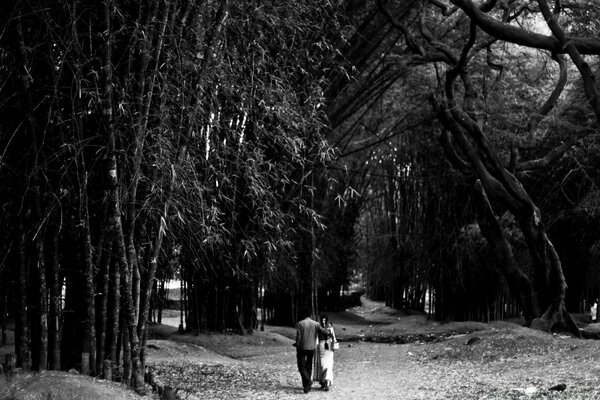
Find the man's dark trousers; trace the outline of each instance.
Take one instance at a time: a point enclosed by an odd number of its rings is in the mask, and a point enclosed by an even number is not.
[[[312,384],[312,373],[313,361],[315,350],[309,350],[297,349],[297,358],[298,370],[301,374],[302,382],[304,388],[310,387]]]

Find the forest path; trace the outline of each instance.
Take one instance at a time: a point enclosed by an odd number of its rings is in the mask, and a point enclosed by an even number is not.
[[[168,338],[150,340],[148,364],[154,368],[159,381],[176,389],[182,399],[275,399],[316,398],[339,399],[584,399],[600,398],[600,366],[597,361],[600,348],[600,342],[538,332],[507,322],[487,323],[455,323],[441,324],[429,321],[422,314],[406,315],[363,298],[363,305],[341,313],[329,313],[342,347],[335,355],[334,382],[331,392],[322,392],[316,383],[309,394],[303,394],[296,366],[295,350],[292,346],[293,328],[268,326],[264,331],[245,336],[216,334],[182,335],[173,332],[173,327],[163,327]],[[566,390],[549,390],[559,384],[565,384]]]
[[[600,399],[600,340],[587,340],[536,331],[508,322],[481,323],[467,322],[435,323],[420,314],[406,315],[364,298],[363,305],[340,313],[329,313],[342,347],[335,353],[334,382],[331,392],[322,392],[315,383],[310,394],[303,394],[296,366],[295,349],[292,345],[295,329],[288,327],[267,326],[265,330],[246,335],[207,333],[196,335],[179,335],[177,328],[179,320],[173,312],[166,314],[172,325],[153,325],[147,351],[147,365],[163,388],[169,386],[182,399],[298,399],[424,399],[466,400],[475,399]],[[76,374],[50,371],[41,374],[29,372],[22,373],[10,380],[0,374],[0,399],[57,400],[87,399],[112,400],[159,399],[159,395],[155,393],[140,397],[122,385]],[[0,353],[14,351],[14,345],[0,347]],[[600,323],[587,326],[588,331],[600,331]],[[173,400],[178,397],[162,395],[161,399]]]

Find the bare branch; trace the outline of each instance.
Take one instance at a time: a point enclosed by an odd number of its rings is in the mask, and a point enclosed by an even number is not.
[[[452,7],[449,7],[445,4],[438,0],[430,0],[430,3],[438,8],[442,11],[442,15],[447,16],[449,16],[455,13],[455,12],[460,8],[456,6]]]
[[[498,39],[532,48],[545,49],[560,54],[567,52],[562,43],[557,38],[532,32],[521,28],[498,21],[479,9],[471,0],[451,0],[453,4],[459,6],[467,15],[473,19],[482,30]],[[594,37],[589,38],[567,37],[566,39],[570,42],[575,49],[582,54],[600,54],[600,38]]]
[[[515,170],[520,171],[528,171],[542,168],[546,167],[551,164],[558,159],[567,151],[576,144],[578,140],[590,134],[590,132],[588,131],[579,134],[570,136],[569,138],[551,151],[543,157],[538,159],[521,162],[516,163]]]
[[[501,74],[504,69],[504,65],[497,63],[492,59],[493,53],[491,46],[487,46],[486,51],[486,64],[492,69],[500,72]]]
[[[566,62],[563,56],[558,54],[553,54],[552,57],[558,64],[560,69],[558,80],[555,87],[549,97],[543,105],[538,113],[534,113],[531,117],[528,124],[528,140],[531,144],[535,139],[535,132],[539,123],[553,108],[565,87],[567,82],[568,72]]]
[[[573,39],[567,37],[564,31],[559,25],[555,14],[551,12],[546,0],[538,0],[539,6],[549,28],[560,43],[562,48],[567,52],[579,71],[583,80],[586,96],[595,114],[598,121],[600,122],[600,100],[598,92],[596,88],[596,81],[593,73],[589,65],[582,56],[582,51],[577,46]]]
[[[419,25],[420,33],[427,41],[430,45],[441,53],[445,58],[445,62],[449,64],[457,64],[459,59],[451,48],[447,45],[437,40],[434,36],[429,30],[426,24],[425,17],[425,13],[422,13]],[[432,59],[431,55],[423,53],[422,55],[428,59]]]
[[[377,4],[378,8],[386,17],[392,26],[400,31],[404,37],[408,46],[410,50],[419,55],[424,55],[425,51],[419,46],[417,44],[412,37],[404,25],[399,22],[395,16],[391,14],[391,13],[384,4],[382,0],[377,0]]]
[[[468,55],[470,50],[471,50],[475,43],[477,31],[477,25],[471,20],[469,34],[469,38],[463,49],[461,53],[460,60],[459,58],[457,65],[453,69],[449,71],[452,74],[458,74],[465,70],[468,59]]]
[[[469,164],[464,159],[459,156],[451,142],[451,132],[445,129],[444,129],[439,138],[440,143],[442,148],[448,159],[454,167],[463,172],[469,170]]]

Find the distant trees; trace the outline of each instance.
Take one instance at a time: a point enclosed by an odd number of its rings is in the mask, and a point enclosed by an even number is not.
[[[463,268],[473,257],[462,258],[461,237],[450,232],[466,232],[477,215],[478,227],[493,252],[491,258],[502,274],[489,300],[481,299],[479,304],[465,304],[465,316],[473,315],[469,307],[496,309],[511,306],[512,299],[493,305],[503,295],[502,280],[506,282],[528,321],[542,328],[577,330],[565,308],[566,282],[559,253],[548,236],[539,204],[549,205],[533,189],[546,171],[564,158],[577,142],[592,132],[589,121],[552,119],[570,107],[562,101],[566,87],[570,93],[583,92],[589,104],[586,115],[597,116],[596,83],[585,54],[598,54],[598,42],[594,37],[570,37],[569,29],[578,34],[583,28],[579,24],[598,10],[592,2],[554,2],[552,10],[544,0],[533,4],[515,1],[501,2],[441,1],[419,2],[378,1],[373,5],[372,17],[361,28],[363,33],[372,32],[370,43],[376,43],[372,59],[360,70],[354,87],[377,88],[351,99],[353,113],[348,119],[353,131],[351,146],[366,149],[373,176],[382,175],[378,192],[368,185],[368,193],[381,193],[375,235],[402,257],[385,259],[392,267],[377,279],[373,288],[392,304],[408,303],[413,296],[405,290],[414,282],[427,282],[435,299],[435,312],[457,306],[454,293],[469,276],[459,275],[449,281],[447,273],[455,267]],[[446,158],[456,170],[464,173],[465,183],[476,189],[474,193],[460,192],[461,178],[448,174],[426,157],[426,161],[407,158],[406,153],[430,154],[419,135],[440,141]],[[579,164],[576,169],[590,178],[581,188],[593,198],[596,177],[589,165]],[[414,230],[409,218],[417,209],[423,216],[415,218],[426,227],[429,216],[438,218],[430,230]],[[431,249],[412,259],[413,251],[434,242],[440,258]],[[392,45],[379,37],[392,28],[402,37],[398,40],[391,34]],[[575,68],[579,71],[580,90],[567,77]],[[418,189],[412,203],[410,193],[403,187],[406,183]],[[373,278],[386,268],[367,269]],[[410,232],[405,242],[398,241],[400,232]],[[552,34],[535,33],[544,25]],[[523,248],[528,249],[528,257],[514,251]],[[442,199],[443,208],[428,208]],[[454,180],[454,185],[444,186],[444,178]],[[586,109],[585,101],[578,101],[578,110]],[[441,191],[430,191],[429,186],[446,187]],[[451,285],[450,297],[441,284]],[[403,206],[408,201],[415,205],[410,210]],[[386,294],[377,282],[386,282]],[[398,277],[398,283],[390,282],[390,275]],[[553,184],[560,187],[564,175]],[[424,180],[418,171],[427,171]],[[591,146],[594,138],[585,139]],[[382,22],[376,15],[387,17]]]

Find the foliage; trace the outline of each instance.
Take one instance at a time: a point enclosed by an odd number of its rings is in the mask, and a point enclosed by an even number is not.
[[[504,282],[488,268],[495,261],[482,242],[460,239],[458,233],[469,227],[475,215],[469,207],[472,182],[477,178],[485,181],[491,176],[501,182],[514,172],[515,184],[524,188],[525,197],[533,199],[531,209],[539,207],[564,259],[565,273],[573,284],[567,295],[569,307],[578,311],[581,289],[573,280],[580,263],[588,264],[587,259],[565,257],[569,244],[554,232],[552,225],[585,204],[591,222],[595,212],[589,206],[596,185],[593,136],[584,137],[575,147],[566,147],[540,168],[518,169],[529,160],[541,160],[577,137],[593,132],[597,123],[589,104],[579,72],[571,62],[566,67],[569,78],[563,91],[554,101],[548,102],[559,82],[559,66],[552,54],[533,45],[526,47],[517,45],[519,39],[509,35],[494,37],[489,26],[473,17],[468,7],[479,7],[499,24],[549,34],[537,8],[523,2],[493,3],[454,1],[423,3],[412,7],[400,2],[378,2],[378,11],[363,20],[356,32],[370,38],[377,57],[357,66],[355,90],[347,93],[360,93],[351,104],[352,111],[334,132],[347,165],[368,165],[370,178],[354,188],[364,197],[355,229],[360,257],[371,294],[395,305],[409,303],[411,295],[407,287],[429,286],[441,297],[447,292],[448,310],[461,301],[456,298],[461,288],[474,308],[485,309],[490,304],[477,294],[511,305]],[[473,148],[463,147],[457,158],[446,151],[448,158],[465,177],[446,172],[447,164],[431,161],[443,155],[431,152],[435,136],[430,132],[461,130],[474,132],[467,140]],[[569,34],[589,33],[595,24],[590,21],[596,7],[587,1],[576,4],[564,4],[560,21]],[[514,225],[502,226],[503,236],[509,240],[516,264],[529,274],[544,263],[535,260],[536,249],[528,257],[525,251],[533,242]],[[458,108],[466,113],[456,118],[457,124],[431,123],[429,100],[440,110],[447,106],[449,115]],[[506,196],[490,196],[494,212],[501,217],[512,207]],[[475,149],[482,152],[477,158],[488,173],[469,168]],[[380,36],[391,26],[399,30],[398,40],[392,32],[385,37],[395,44],[386,48]],[[571,227],[574,235],[587,236],[587,223]],[[458,134],[446,147],[460,148]],[[522,230],[527,218],[517,216]],[[453,71],[457,78],[449,88]],[[473,126],[463,123],[468,115]],[[499,169],[507,172],[495,177]],[[516,154],[517,169],[512,163]],[[388,19],[376,20],[383,14]],[[581,212],[578,218],[587,219]]]
[[[122,349],[126,377],[144,343],[148,299],[156,278],[165,280],[176,274],[186,281],[187,328],[224,329],[251,328],[260,286],[269,285],[285,294],[296,286],[296,255],[306,250],[300,232],[323,227],[321,216],[308,200],[314,188],[310,175],[321,175],[334,155],[323,134],[326,124],[323,88],[339,54],[332,43],[341,35],[337,3],[306,1],[283,5],[274,1],[245,2],[233,0],[217,2],[157,1],[137,4],[118,0],[100,2],[52,3],[19,2],[1,16],[0,53],[0,120],[2,220],[9,222],[2,250],[2,277],[13,283],[25,279],[23,295],[5,284],[0,290],[11,297],[10,316],[20,319],[18,347],[24,351],[33,350],[35,368],[46,369],[45,352],[64,353],[61,366],[69,368],[81,360],[80,352],[89,353],[93,364],[97,344],[99,364],[117,355],[108,353],[119,337],[119,321],[122,315],[128,323],[133,362],[128,359],[126,345]],[[37,346],[46,334],[61,336],[63,327],[76,343],[68,352],[56,341],[48,349]],[[39,326],[49,311],[53,322],[65,311],[54,300],[65,289],[69,313],[64,326]],[[21,308],[50,298],[53,303],[35,307],[39,314],[21,312]],[[208,290],[216,290],[215,303],[207,297]],[[222,325],[216,312],[229,316]],[[87,308],[75,301],[82,295]],[[75,339],[85,332],[83,343]],[[29,342],[26,331],[34,332]]]

